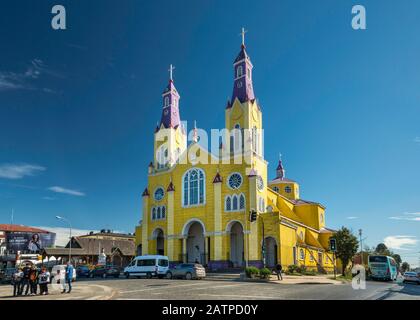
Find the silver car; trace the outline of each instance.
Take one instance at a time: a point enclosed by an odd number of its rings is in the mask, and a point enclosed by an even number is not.
[[[201,264],[191,263],[184,263],[169,269],[166,275],[167,279],[178,278],[183,278],[188,280],[195,279],[201,279],[205,277],[206,277],[206,273],[205,269]]]
[[[409,282],[413,282],[419,284],[420,284],[420,273],[412,272],[405,272],[403,276],[404,280],[402,281],[405,283]]]

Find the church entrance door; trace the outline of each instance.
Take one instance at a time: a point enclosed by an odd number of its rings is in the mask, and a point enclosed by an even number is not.
[[[190,226],[188,230],[187,245],[187,263],[196,263],[205,264],[205,243],[204,230],[202,226],[199,222],[193,222]]]
[[[272,237],[267,237],[266,239],[265,237],[266,255],[266,266],[269,267],[275,267],[277,263],[277,247],[276,240]]]
[[[230,259],[233,265],[233,267],[242,267],[244,263],[244,234],[242,225],[238,222],[236,222],[231,226],[230,233]]]

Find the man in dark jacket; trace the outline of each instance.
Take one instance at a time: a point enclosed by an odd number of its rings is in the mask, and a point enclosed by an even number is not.
[[[277,264],[276,267],[276,273],[279,281],[280,279],[283,280],[282,275],[282,266],[281,264]]]
[[[29,277],[31,269],[29,264],[27,263],[23,269],[23,276],[21,286],[21,290],[20,294],[23,294],[24,289],[25,291],[25,295],[28,295],[29,293],[30,285],[30,281]]]

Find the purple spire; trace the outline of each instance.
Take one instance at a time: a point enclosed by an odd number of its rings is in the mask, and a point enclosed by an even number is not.
[[[172,77],[172,73],[175,68],[171,65],[169,70],[170,72],[170,77],[169,82],[162,95],[162,99],[163,107],[161,121],[159,126],[163,125],[166,128],[176,128],[180,125],[179,104],[180,95],[178,93],[176,89]]]
[[[281,155],[279,161],[276,171],[277,174],[276,179],[284,179],[285,177],[285,170],[282,164],[282,162]]]
[[[249,57],[245,49],[244,39],[245,31],[246,30],[242,29],[242,41],[241,50],[234,62],[234,85],[232,97],[231,101],[232,105],[237,97],[240,101],[242,103],[246,101],[253,100],[255,99],[252,80],[252,72],[253,66]]]

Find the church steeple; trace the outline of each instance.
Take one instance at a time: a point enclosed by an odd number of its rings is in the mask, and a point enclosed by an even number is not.
[[[279,161],[276,171],[276,179],[281,179],[282,181],[285,177],[285,170],[282,164],[282,159],[280,154]]]
[[[169,71],[169,82],[162,95],[162,101],[163,107],[161,121],[158,127],[164,126],[164,128],[176,128],[180,125],[179,104],[180,95],[178,93],[174,85],[173,76],[173,72],[174,68],[171,63]]]
[[[245,34],[246,32],[244,28],[241,29],[242,41],[241,50],[238,55],[233,64],[234,68],[234,85],[231,103],[232,105],[237,97],[241,103],[247,101],[255,99],[252,80],[252,72],[253,66],[249,57],[246,51],[245,40]]]

